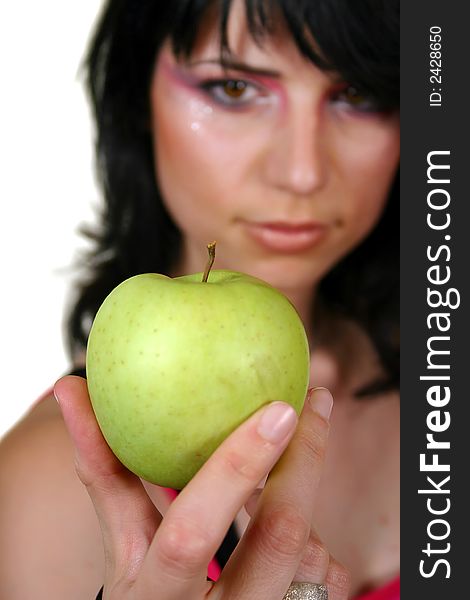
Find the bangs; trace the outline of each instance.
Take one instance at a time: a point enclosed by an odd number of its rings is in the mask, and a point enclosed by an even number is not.
[[[383,110],[392,110],[399,107],[399,0],[276,0],[244,0],[247,23],[250,33],[257,44],[261,47],[264,40],[273,34],[282,19],[301,53],[322,70],[337,73],[360,92],[372,96]],[[193,50],[199,31],[209,13],[214,13],[219,27],[221,56],[231,55],[227,31],[230,14],[234,4],[233,0],[209,1],[187,0],[175,4],[174,26],[170,35],[175,55],[189,57]]]

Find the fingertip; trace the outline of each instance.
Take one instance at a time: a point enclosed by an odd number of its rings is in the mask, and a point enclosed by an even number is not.
[[[297,424],[298,419],[297,414],[292,406],[285,402],[275,401],[263,407],[257,426],[258,434],[265,440],[272,443],[280,443],[292,434]]]
[[[89,397],[86,379],[73,375],[67,375],[58,379],[53,387],[53,392],[59,405],[64,423],[75,449],[76,456],[83,469],[85,464],[94,472],[98,472],[108,465],[114,466],[117,460],[107,445],[95,416]]]
[[[74,375],[66,375],[59,378],[55,383],[53,387],[53,393],[60,406],[62,400],[66,397],[69,392],[77,392],[86,388],[86,380],[82,377]]]
[[[53,387],[53,394],[55,399],[59,406],[60,406],[60,394],[58,390],[58,384],[60,380],[57,380]]]
[[[263,489],[257,488],[250,496],[246,503],[244,505],[245,510],[250,517],[253,517],[254,513],[255,513],[258,502]]]
[[[315,412],[321,416],[326,420],[329,420],[333,406],[333,397],[331,393],[327,388],[319,386],[311,389],[308,398],[309,403],[312,408]]]
[[[61,376],[55,383],[53,387],[53,394],[59,406],[62,408],[62,402],[67,389],[68,382],[69,376]]]

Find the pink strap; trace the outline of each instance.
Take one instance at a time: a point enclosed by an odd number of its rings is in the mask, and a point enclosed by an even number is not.
[[[398,575],[396,578],[384,586],[360,596],[354,600],[400,600],[400,578]]]

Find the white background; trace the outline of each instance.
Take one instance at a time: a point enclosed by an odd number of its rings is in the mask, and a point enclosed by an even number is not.
[[[74,2],[59,0],[27,0],[22,2],[0,2],[0,265],[1,357],[0,436],[10,428],[42,392],[50,386],[69,366],[65,351],[62,324],[64,305],[71,278],[69,267],[77,250],[87,246],[78,233],[79,224],[92,221],[99,195],[94,185],[91,126],[79,68],[93,24],[101,6],[101,0],[81,0]]]

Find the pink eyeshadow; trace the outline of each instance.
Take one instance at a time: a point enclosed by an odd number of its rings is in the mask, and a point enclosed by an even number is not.
[[[175,84],[183,88],[194,91],[200,81],[204,79],[190,74],[176,64],[172,64],[165,58],[160,59],[159,67],[162,71],[165,77],[169,79],[171,83]],[[287,106],[287,95],[282,84],[270,77],[248,73],[244,74],[241,70],[240,73],[229,77],[244,79],[258,83],[275,94],[280,99],[280,110],[284,113]]]

